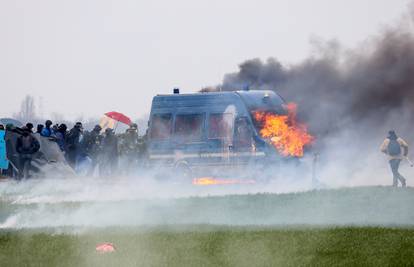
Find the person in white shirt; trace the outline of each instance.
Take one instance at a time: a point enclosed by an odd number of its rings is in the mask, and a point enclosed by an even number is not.
[[[406,187],[406,179],[399,173],[398,169],[402,159],[406,158],[408,154],[408,145],[402,138],[398,137],[394,130],[390,130],[387,137],[382,144],[380,148],[381,152],[385,153],[389,158],[389,163],[392,171],[393,177],[393,186],[398,188],[398,181],[400,181],[402,187]]]

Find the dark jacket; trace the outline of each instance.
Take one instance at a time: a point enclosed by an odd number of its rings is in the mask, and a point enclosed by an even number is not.
[[[39,151],[40,147],[40,145],[36,138],[35,138],[30,134],[28,135],[22,135],[18,137],[16,144],[16,150],[19,154],[30,155],[34,154]]]
[[[69,152],[70,151],[78,150],[80,147],[81,136],[82,134],[79,128],[73,127],[69,132],[66,137],[66,148]]]
[[[100,131],[96,131],[94,130],[90,132],[85,134],[84,137],[82,144],[83,146],[83,150],[86,154],[90,156],[94,156],[98,154],[100,150],[102,141],[102,136],[100,133]]]
[[[102,142],[102,149],[105,156],[110,158],[114,158],[118,157],[118,141],[117,137],[113,134],[110,134],[105,136]]]

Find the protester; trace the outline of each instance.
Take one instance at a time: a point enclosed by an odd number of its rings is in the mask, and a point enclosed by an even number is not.
[[[137,167],[140,153],[140,144],[138,132],[138,125],[134,123],[126,130],[125,134],[123,134],[119,144],[121,156],[125,166],[123,166],[126,173],[132,173],[133,169]]]
[[[37,131],[35,132],[41,135],[43,128],[44,130],[44,125],[42,124],[38,124],[37,127]]]
[[[65,143],[67,127],[65,124],[60,124],[57,129],[55,133],[56,141],[61,151],[65,151]]]
[[[25,178],[25,179],[29,178],[29,171],[31,168],[31,163],[33,155],[40,150],[40,145],[36,138],[33,137],[31,130],[27,127],[22,127],[23,134],[17,138],[16,146],[16,150],[19,155],[19,178]]]
[[[8,164],[6,152],[6,145],[4,135],[5,137],[5,129],[3,124],[0,124],[0,177],[2,177],[4,171],[5,173],[8,168]]]
[[[49,137],[53,134],[53,130],[51,129],[52,123],[53,125],[52,121],[48,120],[45,122],[45,126],[41,132],[41,136],[45,137]]]
[[[380,148],[381,151],[389,156],[389,162],[393,176],[393,186],[398,188],[398,181],[400,181],[402,187],[406,187],[406,179],[399,173],[398,169],[402,159],[406,158],[408,154],[408,145],[402,138],[398,137],[394,130],[390,130],[387,137],[382,144]]]
[[[8,177],[18,177],[19,171],[18,173],[18,168],[19,156],[16,150],[15,143],[16,145],[17,138],[15,134],[13,134],[14,125],[9,123],[10,124],[6,124],[6,133],[5,137],[6,145],[6,150],[7,158],[9,161],[9,167],[6,173]]]
[[[52,129],[52,133],[56,133],[58,131],[59,125],[60,124],[57,124],[53,125]]]
[[[26,128],[31,132],[29,133],[33,133],[34,124],[33,126],[33,124],[29,122],[29,123],[26,124]]]
[[[100,125],[96,125],[92,131],[86,134],[83,140],[83,151],[86,155],[86,156],[90,158],[91,161],[89,169],[87,173],[88,176],[92,176],[94,174],[96,166],[98,165],[99,159],[99,154],[101,150],[102,136],[100,133],[102,129]]]
[[[118,141],[112,129],[109,128],[105,130],[105,137],[103,138],[102,145],[102,160],[100,168],[101,172],[102,175],[106,176],[110,176],[114,175],[117,170],[118,160]]]
[[[148,128],[143,136],[140,136],[138,140],[139,144],[139,164],[142,166],[144,166],[147,158],[147,144],[148,132]]]
[[[71,129],[67,135],[66,140],[66,157],[68,162],[71,167],[75,169],[76,167],[76,163],[78,158],[81,154],[81,144],[83,136],[83,129],[82,124],[81,122],[77,122],[73,128]]]

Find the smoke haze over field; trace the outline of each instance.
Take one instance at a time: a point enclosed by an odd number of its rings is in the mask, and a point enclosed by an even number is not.
[[[144,178],[126,179],[119,177],[111,181],[99,179],[83,178],[30,180],[25,183],[0,182],[0,229],[43,228],[57,228],[68,227],[76,232],[85,227],[136,226],[189,224],[236,225],[265,225],[282,227],[300,225],[319,225],[323,226],[334,225],[409,226],[413,225],[413,208],[411,204],[414,198],[413,188],[398,190],[388,187],[369,187],[299,192],[297,190],[308,189],[302,180],[302,185],[277,183],[273,184],[252,186],[241,185],[206,187],[195,187],[188,184],[175,185],[167,182],[155,182]],[[273,192],[296,191],[296,193],[278,194]]]

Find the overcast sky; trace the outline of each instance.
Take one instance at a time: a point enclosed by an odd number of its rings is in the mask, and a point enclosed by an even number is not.
[[[335,38],[347,47],[355,46],[379,31],[383,25],[395,23],[405,11],[410,0],[256,0],[252,1],[234,0],[163,0],[142,1],[138,0],[0,0],[0,90],[1,94],[0,117],[8,116],[17,111],[24,96],[29,93],[42,101],[41,113],[46,117],[53,112],[61,113],[72,119],[83,113],[86,117],[99,116],[106,111],[117,110],[135,118],[149,112],[152,97],[157,93],[170,93],[173,87],[180,87],[183,92],[196,91],[205,86],[219,84],[224,74],[236,71],[238,64],[247,59],[276,57],[286,64],[299,61],[311,53],[310,39],[315,36],[328,40]]]

